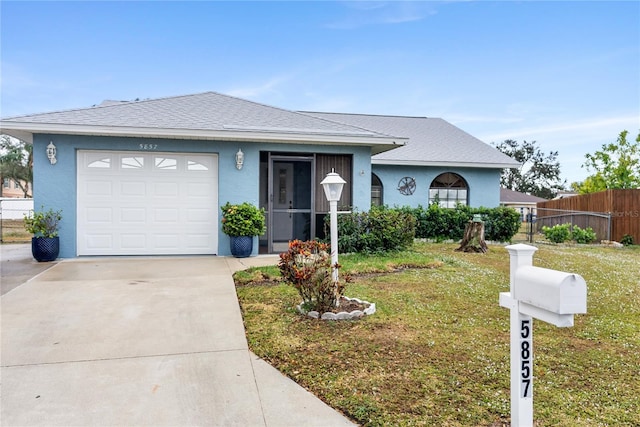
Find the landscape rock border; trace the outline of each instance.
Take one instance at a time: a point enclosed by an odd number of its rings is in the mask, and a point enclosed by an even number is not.
[[[337,313],[327,312],[321,314],[317,311],[305,311],[302,306],[302,303],[296,306],[297,311],[302,314],[315,319],[328,320],[350,320],[362,318],[366,315],[371,315],[375,313],[376,309],[375,303],[373,303],[356,298],[342,297],[348,300],[361,304],[369,304],[369,306],[363,310],[356,310],[349,312],[341,312]]]

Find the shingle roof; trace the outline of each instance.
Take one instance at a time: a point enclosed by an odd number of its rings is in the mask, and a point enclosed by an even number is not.
[[[500,190],[500,203],[534,203],[546,201],[548,200],[543,198],[523,193],[508,189],[502,188]]]
[[[331,141],[352,138],[359,138],[373,145],[380,143],[389,145],[386,149],[392,148],[394,144],[403,144],[402,138],[394,138],[375,131],[303,114],[213,92],[207,92],[198,94],[128,102],[109,101],[94,107],[5,118],[1,122],[3,128],[20,130],[21,128],[44,132],[54,130],[58,133],[75,129],[79,133],[90,133],[98,129],[104,134],[110,134],[127,129],[136,134],[133,130],[151,133],[161,130],[164,136],[169,136],[173,133],[187,137],[197,131],[205,137],[210,134],[215,136],[248,133],[253,136],[269,134],[286,135],[302,141],[309,139]]]
[[[409,142],[402,147],[373,156],[372,163],[383,164],[429,165],[440,166],[463,166],[497,168],[518,167],[518,163],[510,157],[442,119],[438,118],[394,116],[351,114],[310,112],[304,112],[310,115],[364,128],[391,135],[409,137]]]

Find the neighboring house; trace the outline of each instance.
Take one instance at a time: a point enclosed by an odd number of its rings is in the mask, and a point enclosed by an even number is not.
[[[2,184],[2,190],[0,193],[1,196],[7,198],[24,198],[25,196],[24,192],[20,186],[19,183],[12,179],[8,178],[4,178]],[[31,189],[29,185],[23,181],[22,184],[27,186],[27,197],[31,197]]]
[[[562,199],[579,195],[580,194],[572,191],[568,191],[560,190],[559,192],[558,190],[556,197],[555,196],[553,200]]]
[[[523,221],[528,213],[535,213],[534,211],[538,202],[546,202],[547,199],[542,198],[504,188],[500,188],[500,205],[510,207],[518,211],[523,219]]]
[[[281,252],[292,238],[309,239],[322,234],[322,219],[329,209],[319,182],[334,168],[347,182],[339,205],[365,211],[372,205],[372,179],[380,193],[378,202],[390,205],[428,205],[431,196],[438,194],[441,202],[461,201],[473,205],[495,206],[499,203],[498,188],[501,168],[518,166],[503,154],[440,119],[299,113],[210,92],[200,94],[130,102],[111,102],[95,107],[1,119],[1,132],[34,144],[34,196],[36,205],[62,210],[61,237],[61,257],[92,255],[229,254],[228,237],[221,232],[218,208],[226,202],[237,203],[246,201],[266,208],[268,232],[258,240],[260,252]],[[400,180],[407,195],[401,195],[397,190]],[[372,124],[355,123],[365,117]],[[387,156],[389,150],[398,151],[397,156]]]

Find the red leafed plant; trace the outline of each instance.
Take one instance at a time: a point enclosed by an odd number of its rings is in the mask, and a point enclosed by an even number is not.
[[[297,289],[303,300],[303,307],[309,311],[328,312],[337,305],[345,286],[333,281],[330,248],[328,244],[318,242],[314,240],[308,241],[293,240],[289,244],[288,251],[280,254],[279,268],[284,281]],[[339,268],[339,264],[334,267]]]

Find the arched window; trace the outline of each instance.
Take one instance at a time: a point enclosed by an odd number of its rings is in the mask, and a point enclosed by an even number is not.
[[[429,204],[435,203],[437,201],[441,207],[450,208],[454,208],[458,202],[459,204],[468,205],[468,186],[465,180],[458,174],[448,172],[439,175],[431,182],[429,193]]]
[[[376,174],[372,173],[371,176],[371,206],[382,206],[384,202],[383,199],[383,186],[381,181]]]

